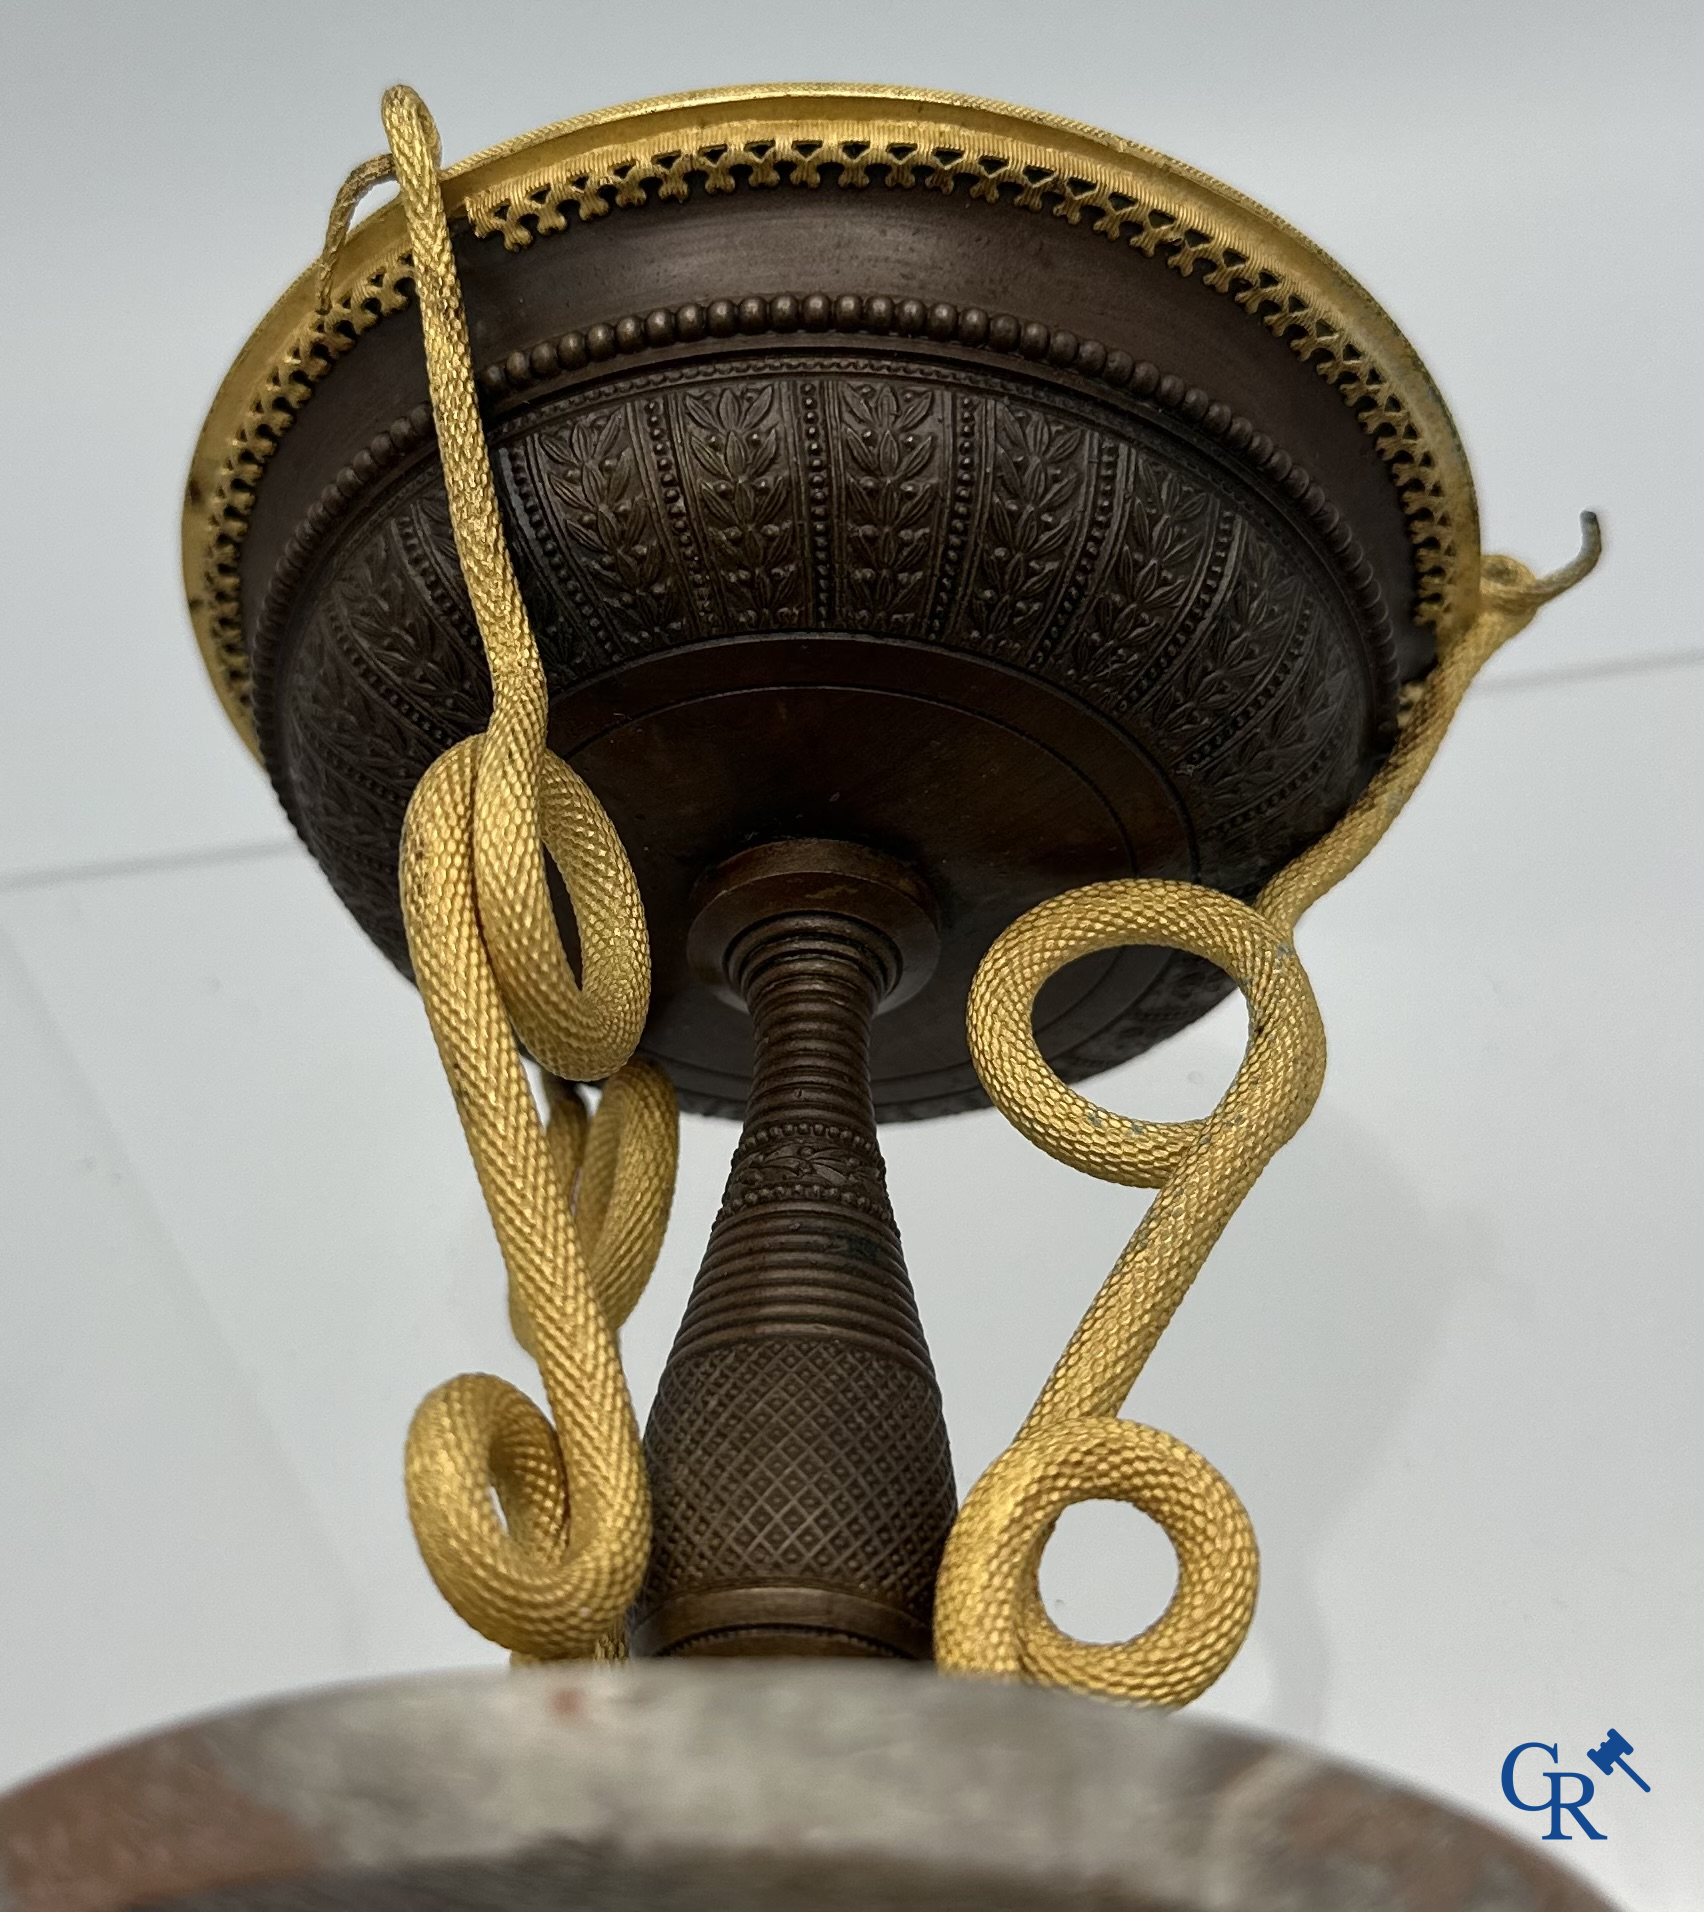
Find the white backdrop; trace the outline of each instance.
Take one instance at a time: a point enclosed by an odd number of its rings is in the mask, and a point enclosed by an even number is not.
[[[1572,553],[1582,504],[1605,513],[1607,564],[1491,667],[1416,804],[1368,866],[1307,920],[1302,939],[1332,1037],[1322,1105],[1240,1214],[1143,1380],[1130,1410],[1200,1447],[1240,1487],[1264,1544],[1263,1602],[1246,1653],[1199,1710],[1280,1730],[1408,1776],[1534,1839],[1496,1785],[1502,1755],[1520,1740],[1557,1741],[1569,1762],[1617,1727],[1654,1791],[1601,1782],[1603,1844],[1552,1846],[1642,1912],[1704,1903],[1698,1233],[1704,639],[1697,622],[1701,18],[1695,5],[1078,0],[1078,5],[758,10],[662,4],[619,14],[536,4],[63,0],[5,12],[0,78],[13,296],[0,306],[5,621],[0,740],[0,1782],[183,1712],[320,1681],[496,1658],[440,1605],[414,1555],[400,1498],[399,1441],[417,1398],[465,1367],[525,1373],[504,1335],[500,1269],[417,1002],[341,913],[213,705],[180,609],[175,518],[189,447],[219,374],[280,285],[313,253],[345,167],[379,147],[379,90],[405,76],[431,101],[451,156],[591,106],[685,87],[797,77],[897,80],[1026,100],[1168,149],[1269,202],[1337,253],[1398,316],[1450,396],[1474,457],[1489,542],[1548,568]],[[984,1114],[891,1135],[892,1185],[966,1483],[1006,1441],[1143,1199],[1071,1177]],[[1091,1508],[1067,1520],[1046,1566],[1055,1614],[1082,1633],[1112,1638],[1153,1616],[1169,1584],[1165,1544],[1127,1512]],[[661,1270],[626,1342],[643,1411],[719,1192],[731,1130],[689,1120],[680,1201]],[[1234,1003],[1165,1051],[1103,1079],[1101,1098],[1151,1116],[1205,1110],[1241,1053]]]

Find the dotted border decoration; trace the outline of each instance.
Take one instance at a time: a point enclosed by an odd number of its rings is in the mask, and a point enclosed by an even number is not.
[[[1458,585],[1461,560],[1448,486],[1398,381],[1353,334],[1351,324],[1278,256],[1259,257],[1222,230],[1213,209],[1187,203],[1188,184],[1173,179],[1174,204],[1161,204],[1148,181],[1090,158],[1073,159],[1048,145],[967,127],[887,122],[774,135],[735,125],[702,128],[647,153],[613,148],[542,168],[470,196],[465,209],[476,236],[499,236],[511,251],[567,227],[569,208],[585,221],[648,202],[653,187],[661,200],[685,201],[697,176],[706,194],[733,193],[738,187],[819,189],[831,175],[840,189],[868,189],[879,174],[888,188],[953,194],[964,181],[972,198],[1054,215],[1075,227],[1091,214],[1093,231],[1229,296],[1340,394],[1389,467],[1414,550],[1417,622],[1435,623]],[[1260,220],[1271,216],[1245,202],[1244,210]]]
[[[697,174],[707,192],[733,192],[739,187],[819,187],[833,176],[840,188],[867,188],[881,175],[887,186],[951,192],[965,179],[973,197],[1051,213],[1074,225],[1092,212],[1096,231],[1230,296],[1340,393],[1389,467],[1414,548],[1416,621],[1433,624],[1461,593],[1463,556],[1451,507],[1463,504],[1471,540],[1472,482],[1445,411],[1440,426],[1459,472],[1447,480],[1397,381],[1283,259],[1281,240],[1271,260],[1254,256],[1217,231],[1211,211],[1168,208],[1117,163],[1076,162],[1046,145],[954,126],[840,125],[813,132],[755,136],[749,126],[701,127],[648,155],[611,147],[473,194],[464,208],[476,235],[500,234],[511,249],[568,224],[562,208],[572,204],[584,220],[648,201],[653,185],[661,198],[686,198]],[[190,597],[208,667],[234,722],[253,744],[252,678],[242,632],[240,550],[264,466],[318,382],[372,324],[409,303],[412,264],[405,253],[383,264],[297,331],[246,406],[210,487],[192,481],[186,509],[202,526]],[[492,154],[524,152],[538,136],[527,136]],[[1416,359],[1414,379],[1429,384]]]
[[[189,510],[206,509],[207,540],[198,593],[190,597],[190,612],[205,611],[207,662],[232,718],[253,745],[252,673],[241,624],[241,550],[265,467],[317,385],[364,334],[386,316],[406,308],[412,291],[412,261],[406,257],[383,267],[337,301],[296,338],[249,403],[209,499],[192,476],[185,502]]]
[[[1397,658],[1389,616],[1371,566],[1343,518],[1310,473],[1249,420],[1176,375],[1068,330],[975,307],[875,295],[812,293],[695,301],[592,325],[514,352],[480,370],[475,381],[482,399],[495,404],[539,383],[637,354],[702,340],[804,332],[926,338],[1044,364],[1120,390],[1174,414],[1219,443],[1284,493],[1303,512],[1339,563],[1388,702],[1395,701]],[[328,483],[283,548],[265,591],[256,644],[257,655],[271,649],[294,592],[348,506],[386,471],[436,438],[432,408],[425,402],[378,434]]]

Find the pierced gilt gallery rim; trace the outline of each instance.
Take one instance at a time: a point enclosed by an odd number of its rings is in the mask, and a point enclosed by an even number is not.
[[[1286,222],[1220,182],[1159,153],[1065,118],[965,96],[907,88],[786,85],[705,91],[662,98],[565,120],[472,156],[445,170],[448,211],[476,237],[512,250],[621,209],[749,189],[902,189],[998,201],[1085,227],[1223,295],[1334,390],[1375,446],[1398,500],[1413,555],[1413,621],[1446,633],[1460,629],[1476,610],[1478,527],[1471,472],[1448,410],[1416,353],[1389,317],[1350,275]],[[242,547],[268,461],[325,376],[377,322],[411,304],[410,268],[399,208],[387,204],[353,230],[339,258],[330,310],[319,312],[316,269],[305,270],[260,323],[221,384],[194,453],[184,504],[183,553],[189,607],[206,666],[233,725],[256,747],[241,575]],[[1083,369],[1108,376],[1088,355],[1105,347],[1086,340]],[[1113,352],[1113,378],[1130,355]]]

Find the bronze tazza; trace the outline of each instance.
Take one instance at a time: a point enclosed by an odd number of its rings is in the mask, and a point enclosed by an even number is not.
[[[1075,124],[951,95],[821,87],[696,94],[571,121],[451,168],[445,186],[499,492],[552,693],[550,741],[598,793],[633,859],[649,919],[656,985],[643,1051],[667,1070],[688,1109],[747,1116],[722,1211],[647,1436],[657,1520],[652,1572],[633,1624],[636,1651],[928,1654],[932,1576],[954,1502],[940,1403],[886,1196],[875,1121],[940,1115],[981,1101],[962,1026],[968,982],[994,936],[1031,905],[1075,885],[1131,875],[1184,877],[1245,897],[1339,818],[1392,745],[1401,693],[1474,610],[1479,548],[1471,479],[1448,413],[1408,344],[1354,281],[1278,219],[1178,163]],[[405,805],[430,762],[488,720],[490,688],[451,537],[400,218],[387,207],[350,234],[327,292],[307,273],[260,326],[223,386],[196,454],[185,515],[187,586],[210,671],[295,825],[364,930],[404,965],[396,860]],[[1079,962],[1047,984],[1035,1016],[1043,1051],[1067,1080],[1106,1068],[1186,1025],[1230,986],[1196,957],[1128,948]]]

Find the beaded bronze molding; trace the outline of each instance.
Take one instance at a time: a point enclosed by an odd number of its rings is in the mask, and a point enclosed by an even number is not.
[[[198,573],[190,577],[189,607],[209,670],[228,714],[254,750],[250,672],[242,628],[240,556],[259,482],[284,433],[327,373],[378,320],[407,306],[412,267],[399,260],[380,268],[354,289],[344,292],[266,373],[261,386],[247,402],[209,493],[193,470],[186,487],[186,548],[192,518],[197,524]]]
[[[584,219],[686,192],[695,178],[709,191],[819,186],[832,174],[843,188],[957,189],[1078,222],[1092,213],[1095,230],[1227,295],[1317,371],[1354,412],[1389,467],[1415,546],[1417,616],[1449,630],[1473,615],[1479,540],[1471,474],[1448,411],[1413,350],[1384,312],[1341,268],[1273,214],[1190,167],[1076,122],[964,96],[909,89],[778,86],[674,96],[563,122],[477,155],[445,173],[451,213],[512,246],[567,225],[567,206]],[[408,302],[408,265],[399,214],[388,205],[351,234],[331,311],[316,310],[316,274],[304,273],[267,316],[226,378],[203,429],[185,494],[185,585],[203,656],[227,712],[252,749],[255,745],[241,617],[240,550],[266,461],[321,379],[366,329]]]
[[[1339,564],[1375,664],[1395,693],[1396,652],[1389,617],[1369,564],[1345,521],[1307,470],[1244,417],[1203,390],[1125,352],[1035,320],[942,302],[818,292],[696,301],[602,322],[514,352],[478,371],[476,383],[483,399],[495,404],[537,384],[678,343],[803,332],[927,338],[1005,357],[1016,355],[1109,386],[1174,414],[1226,448],[1252,471],[1275,484],[1310,521]],[[425,402],[381,432],[329,482],[284,546],[266,589],[255,637],[257,659],[270,652],[297,588],[344,511],[383,473],[436,439],[431,407]]]
[[[923,125],[860,128],[852,138],[829,131],[740,139],[730,129],[707,132],[697,146],[635,154],[618,148],[529,174],[519,182],[468,197],[466,212],[474,232],[515,249],[568,226],[567,207],[584,220],[647,203],[653,188],[661,199],[685,199],[696,176],[711,193],[782,185],[815,189],[831,174],[840,187],[866,189],[879,175],[890,188],[952,191],[964,180],[972,197],[1055,214],[1074,226],[1093,213],[1093,231],[1121,241],[1232,298],[1338,389],[1389,465],[1416,550],[1418,618],[1435,623],[1450,593],[1458,552],[1449,484],[1396,380],[1346,317],[1277,257],[1251,253],[1177,194],[1155,191],[1153,182],[1080,172],[1058,154],[1035,148],[991,153],[963,149],[961,129]]]

